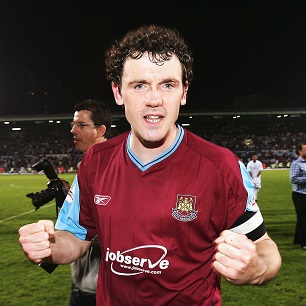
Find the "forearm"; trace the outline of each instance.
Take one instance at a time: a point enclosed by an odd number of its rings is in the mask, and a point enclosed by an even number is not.
[[[280,269],[282,260],[278,250],[278,248],[274,241],[268,237],[267,233],[264,238],[256,243],[257,251],[259,255],[258,270],[258,274],[255,278],[250,281],[251,284],[261,285],[266,283],[273,279],[276,276]]]
[[[43,259],[43,262],[49,263],[60,264],[68,264],[74,261],[80,257],[88,248],[90,244],[90,241],[84,241],[78,238],[70,232],[66,231],[56,231],[54,235],[51,235],[49,239],[50,243],[51,252],[51,256]]]

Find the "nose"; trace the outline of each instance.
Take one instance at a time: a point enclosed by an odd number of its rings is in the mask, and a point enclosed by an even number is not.
[[[77,133],[75,132],[76,128],[76,125],[73,125],[71,128],[70,132],[73,134]]]
[[[157,107],[162,105],[162,98],[160,92],[159,93],[158,89],[151,89],[148,94],[146,105],[149,106],[153,107]]]

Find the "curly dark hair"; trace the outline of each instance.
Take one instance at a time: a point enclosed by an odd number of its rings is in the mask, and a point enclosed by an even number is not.
[[[127,58],[140,59],[144,53],[148,52],[150,60],[157,65],[163,65],[164,62],[170,60],[173,54],[175,54],[179,60],[182,66],[182,81],[184,85],[188,82],[190,84],[193,77],[193,61],[192,54],[183,38],[177,30],[151,24],[140,27],[127,33],[120,41],[116,41],[106,52],[105,56],[106,72],[107,79],[120,87],[124,64]]]

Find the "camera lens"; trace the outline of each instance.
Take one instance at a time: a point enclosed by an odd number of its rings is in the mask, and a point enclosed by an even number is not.
[[[26,194],[26,196],[32,199],[32,203],[36,208],[36,210],[40,208],[43,205],[49,202],[55,198],[57,191],[58,190],[48,188],[39,192]]]

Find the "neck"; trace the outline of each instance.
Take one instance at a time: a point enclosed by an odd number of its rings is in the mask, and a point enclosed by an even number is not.
[[[134,154],[145,164],[151,161],[160,155],[168,149],[169,149],[175,140],[176,137],[178,132],[178,129],[175,125],[175,130],[174,130],[166,137],[158,141],[152,142],[147,141],[135,135],[135,134],[132,130],[132,133],[130,139],[130,147]]]

